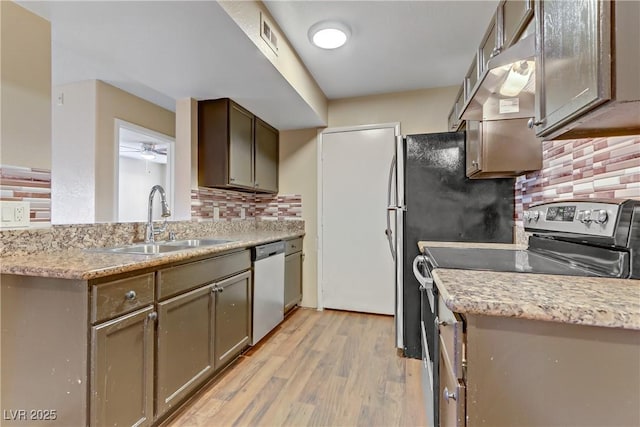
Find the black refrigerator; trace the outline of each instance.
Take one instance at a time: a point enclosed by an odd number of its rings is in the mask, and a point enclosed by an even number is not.
[[[396,275],[399,287],[398,294],[403,301],[397,301],[402,317],[401,341],[405,356],[413,358],[421,358],[420,297],[419,285],[413,274],[412,260],[419,254],[417,241],[487,242],[496,243],[512,243],[514,220],[514,179],[468,179],[465,173],[465,132],[409,135],[404,138],[401,149],[396,152],[400,160],[397,167],[397,186],[398,214],[402,215],[402,233],[398,233],[396,248],[403,253],[396,258]]]

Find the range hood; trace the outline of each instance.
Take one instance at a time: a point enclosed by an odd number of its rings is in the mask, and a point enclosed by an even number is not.
[[[468,89],[473,91],[464,106],[461,118],[465,120],[481,121],[526,118],[535,117],[535,34],[530,34],[519,41],[506,50],[492,58],[488,61],[486,69],[482,72],[479,83],[473,88]]]

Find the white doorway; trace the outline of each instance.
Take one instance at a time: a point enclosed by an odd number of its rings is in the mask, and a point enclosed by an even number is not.
[[[386,224],[387,192],[390,166],[396,150],[396,136],[400,134],[399,124],[389,124],[325,130],[320,136],[319,199],[320,244],[319,259],[319,309],[327,308],[383,314],[395,314],[395,267],[385,232]]]
[[[148,213],[148,198],[151,188],[155,185],[161,185],[166,191],[170,209],[173,210],[173,182],[174,177],[173,154],[175,139],[166,135],[120,120],[116,120],[116,137],[118,145],[117,166],[117,186],[116,205],[118,222],[142,222],[147,221]],[[155,197],[154,202],[154,220],[161,220],[161,215],[160,197]]]

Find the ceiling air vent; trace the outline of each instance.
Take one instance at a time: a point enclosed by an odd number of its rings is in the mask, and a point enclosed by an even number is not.
[[[266,18],[263,13],[260,14],[261,22],[261,37],[273,51],[277,56],[278,52],[278,36],[275,31],[274,26]]]

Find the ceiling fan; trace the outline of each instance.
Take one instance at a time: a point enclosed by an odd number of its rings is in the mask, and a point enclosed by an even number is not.
[[[147,160],[151,160],[156,159],[157,156],[167,156],[167,147],[160,144],[153,143],[149,142],[135,142],[131,143],[120,143],[120,151],[122,152],[139,153],[140,157]]]

